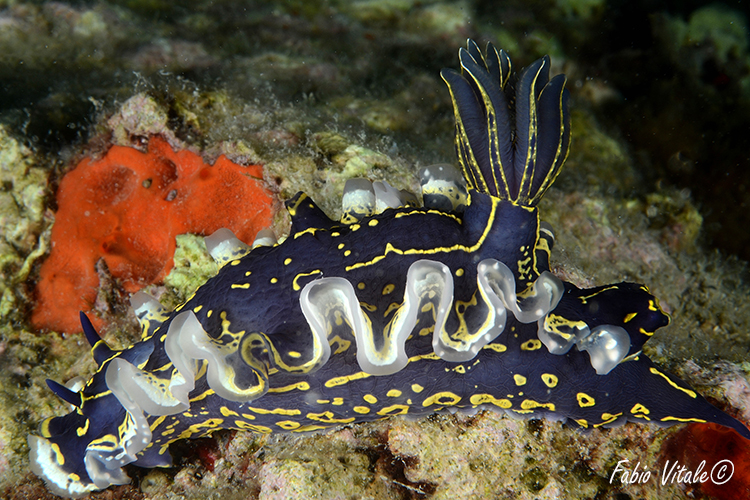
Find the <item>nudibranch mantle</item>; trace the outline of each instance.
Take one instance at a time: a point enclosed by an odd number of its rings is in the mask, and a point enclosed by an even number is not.
[[[292,221],[290,236],[280,244],[270,232],[261,232],[250,247],[224,229],[205,239],[208,250],[222,268],[183,304],[169,312],[143,292],[130,300],[144,330],[141,342],[118,352],[105,345],[83,313],[80,319],[99,369],[80,391],[48,380],[51,390],[75,408],[68,415],[45,420],[39,436],[29,436],[31,467],[55,493],[72,498],[130,480],[121,468],[128,463],[143,467],[170,466],[169,444],[177,440],[203,436],[221,428],[244,429],[260,433],[309,431],[406,414],[419,416],[447,408],[489,408],[523,416],[553,416],[582,428],[609,427],[629,421],[668,425],[681,422],[714,422],[732,428],[750,440],[749,429],[708,402],[683,382],[659,369],[642,352],[642,345],[669,319],[645,286],[626,282],[582,290],[548,272],[554,235],[540,219],[536,205],[557,176],[567,156],[570,130],[564,75],[549,78],[549,58],[540,59],[515,76],[508,55],[489,44],[484,55],[472,41],[459,52],[462,73],[446,70],[441,73],[450,90],[456,118],[456,147],[464,178],[447,166],[430,166],[421,171],[424,206],[416,206],[415,198],[384,183],[355,180],[346,184],[341,222],[331,220],[302,192],[286,202]]]

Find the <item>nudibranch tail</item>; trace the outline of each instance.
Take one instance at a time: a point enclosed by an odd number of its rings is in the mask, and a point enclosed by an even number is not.
[[[477,190],[523,206],[535,206],[556,178],[568,154],[570,139],[570,122],[568,108],[568,93],[565,87],[565,75],[549,78],[550,59],[546,56],[538,60],[521,72],[514,85],[511,80],[511,61],[507,54],[488,43],[484,56],[474,41],[469,40],[467,49],[459,49],[461,73],[448,69],[440,72],[450,91],[456,119],[455,143],[459,159],[470,187]]]

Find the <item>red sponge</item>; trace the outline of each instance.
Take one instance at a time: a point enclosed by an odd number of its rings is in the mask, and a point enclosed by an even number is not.
[[[99,160],[84,159],[62,179],[57,196],[58,208],[51,236],[51,253],[42,266],[36,292],[37,301],[31,320],[34,327],[70,333],[81,331],[77,312],[91,310],[99,283],[96,268],[97,259],[103,258],[112,274],[128,292],[134,292],[148,284],[162,281],[172,268],[176,234],[188,233],[209,234],[222,227],[230,228],[240,240],[251,242],[259,230],[271,225],[274,200],[262,181],[262,169],[259,165],[239,166],[221,155],[213,166],[205,164],[200,156],[185,150],[175,153],[161,136],[150,139],[147,153],[128,147],[114,146]],[[95,327],[102,327],[96,319],[92,317]]]

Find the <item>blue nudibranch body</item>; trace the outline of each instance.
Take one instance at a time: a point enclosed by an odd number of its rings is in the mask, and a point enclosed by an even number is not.
[[[667,425],[683,422],[713,422],[732,428],[750,440],[750,430],[713,406],[683,382],[657,368],[642,352],[643,343],[669,320],[645,286],[628,282],[581,290],[548,272],[553,233],[540,219],[536,205],[557,176],[567,156],[570,130],[564,75],[549,78],[549,58],[540,59],[514,76],[508,56],[489,44],[484,55],[472,41],[459,54],[462,71],[444,70],[441,75],[449,87],[456,117],[456,145],[464,179],[445,165],[422,170],[423,206],[385,183],[356,180],[346,184],[342,222],[330,220],[303,192],[286,202],[293,223],[288,239],[278,244],[272,234],[262,233],[250,248],[223,229],[205,240],[209,251],[223,267],[182,305],[167,313],[155,300],[139,292],[131,301],[144,330],[141,342],[119,352],[106,347],[83,314],[81,321],[99,369],[79,392],[49,380],[48,386],[75,409],[70,414],[45,420],[40,437],[29,436],[31,467],[54,492],[71,498],[129,480],[121,468],[127,464],[149,467],[170,465],[169,444],[177,440],[202,436],[221,428],[245,429],[260,433],[309,431],[403,414],[422,415],[447,408],[490,408],[527,416],[552,415],[584,428],[618,425],[628,421]]]

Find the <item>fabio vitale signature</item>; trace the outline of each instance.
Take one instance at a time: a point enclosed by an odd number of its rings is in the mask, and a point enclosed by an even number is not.
[[[610,484],[618,480],[624,484],[647,483],[653,479],[660,481],[663,486],[669,484],[691,484],[711,482],[717,485],[723,484],[730,480],[734,473],[734,465],[731,460],[725,459],[710,465],[704,460],[693,470],[677,461],[671,461],[667,460],[661,470],[655,470],[653,474],[648,468],[642,467],[640,462],[636,463],[635,467],[631,468],[629,460],[625,459],[618,462],[610,477]]]

